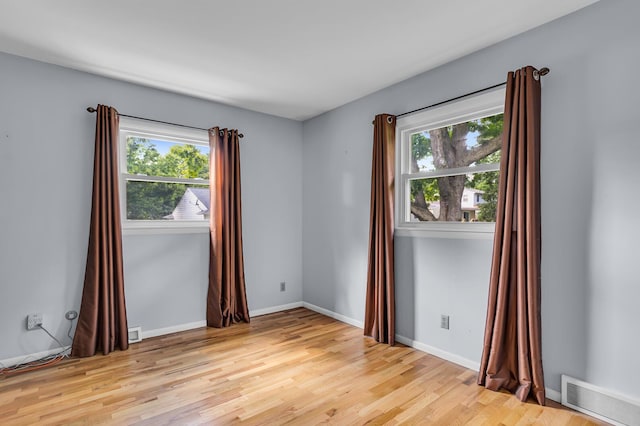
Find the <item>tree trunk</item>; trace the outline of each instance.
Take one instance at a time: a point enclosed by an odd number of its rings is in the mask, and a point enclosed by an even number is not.
[[[462,221],[462,214],[461,201],[464,189],[465,175],[457,175],[438,178],[438,185],[440,193],[440,212],[438,220],[441,221]]]
[[[436,170],[466,166],[463,162],[467,153],[466,138],[469,131],[467,123],[463,123],[451,126],[451,132],[448,127],[431,130],[430,133],[432,153]],[[438,221],[458,221],[462,220],[462,215],[461,200],[464,189],[465,175],[459,175],[457,176],[448,176],[438,178],[438,184],[440,196],[440,211]]]
[[[469,148],[466,143],[469,127],[467,122],[458,124],[429,131],[431,153],[435,170],[442,170],[469,166],[501,148],[502,134],[501,134],[476,146]],[[465,174],[455,176],[446,176],[437,178],[440,208],[438,218],[434,215],[425,199],[423,191],[417,191],[414,196],[414,201],[410,203],[411,213],[421,221],[459,221],[463,220],[462,199],[466,178]],[[412,157],[411,172],[415,173],[419,171],[417,160]]]
[[[411,204],[410,210],[413,215],[421,221],[436,221],[438,220],[429,209],[428,210],[429,205],[426,201],[423,192],[418,192],[415,197],[415,200]]]

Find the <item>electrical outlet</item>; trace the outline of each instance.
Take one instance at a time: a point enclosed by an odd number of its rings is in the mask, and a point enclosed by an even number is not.
[[[449,329],[449,315],[443,315],[445,314],[441,315],[441,323],[440,325],[442,329]]]
[[[65,312],[65,317],[66,319],[71,321],[77,318],[78,316],[78,315],[77,311],[72,310]]]
[[[27,330],[32,330],[42,325],[43,321],[43,319],[42,314],[38,313],[34,314],[29,314],[27,317],[26,324]]]
[[[280,282],[280,291],[283,292],[286,290],[286,284],[283,280],[283,282]]]

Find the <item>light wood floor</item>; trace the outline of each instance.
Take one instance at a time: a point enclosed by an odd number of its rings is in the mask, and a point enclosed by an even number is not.
[[[199,329],[151,339],[132,345],[129,350],[91,358],[68,360],[47,369],[0,379],[0,425],[78,424],[153,425],[211,424],[312,425],[322,423],[341,425],[362,424],[441,424],[512,425],[519,424],[568,425],[601,424],[593,419],[565,409],[554,403],[544,408],[532,403],[523,404],[509,394],[488,391],[475,384],[475,372],[405,346],[389,347],[362,336],[362,330],[301,308],[254,318],[251,324],[235,325],[226,329]]]

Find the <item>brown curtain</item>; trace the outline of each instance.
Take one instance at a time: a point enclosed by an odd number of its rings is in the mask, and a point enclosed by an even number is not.
[[[370,225],[368,270],[365,312],[364,334],[373,337],[376,341],[393,345],[395,341],[395,299],[394,276],[394,194],[395,152],[395,117],[387,114],[380,114],[375,117],[374,128],[371,194]]]
[[[529,66],[508,74],[504,115],[504,128],[500,170],[499,191],[486,323],[483,352],[478,379],[478,384],[492,390],[504,389],[516,394],[521,401],[526,401],[531,394],[541,406],[545,404],[545,392],[542,363],[541,338],[541,308],[540,269],[541,247],[540,198],[540,124],[541,90],[539,77],[535,69]]]
[[[238,131],[215,128],[209,130],[210,152],[210,196],[211,204],[210,227],[210,254],[209,283],[207,301],[207,325],[211,327],[225,327],[233,323],[243,321],[250,322],[247,304],[243,257],[239,141]]]
[[[128,329],[125,302],[122,253],[122,246],[118,183],[117,153],[119,126],[119,118],[116,109],[99,104],[97,112],[95,143],[93,189],[89,244],[80,312],[72,346],[72,355],[82,357],[95,355],[99,351],[106,355],[117,348],[123,350],[128,349]]]

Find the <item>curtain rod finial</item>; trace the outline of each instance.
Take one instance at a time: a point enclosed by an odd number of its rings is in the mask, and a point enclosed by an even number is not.
[[[539,70],[539,74],[540,76],[544,76],[548,74],[550,71],[551,70],[547,67],[544,67]]]
[[[93,113],[97,111],[94,107],[87,107],[87,109],[86,109],[89,113]]]

